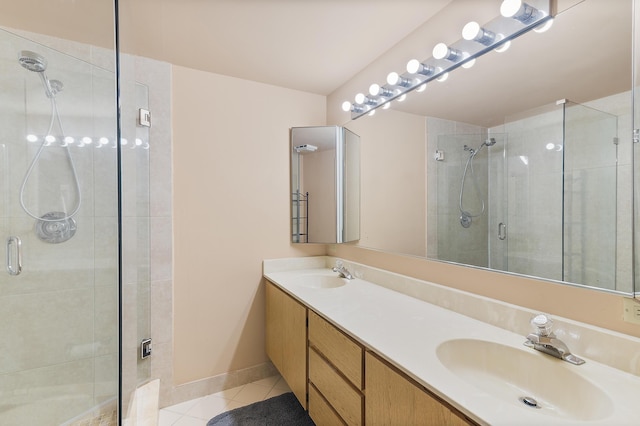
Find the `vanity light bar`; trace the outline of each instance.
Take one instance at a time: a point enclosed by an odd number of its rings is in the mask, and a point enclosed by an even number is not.
[[[390,102],[397,99],[404,99],[407,93],[419,88],[423,89],[427,83],[433,80],[444,81],[450,72],[462,66],[468,68],[474,63],[475,59],[493,50],[504,52],[512,40],[534,29],[541,27],[553,20],[557,9],[557,0],[503,0],[500,10],[502,14],[482,26],[475,22],[468,23],[462,30],[463,38],[450,45],[441,42],[435,46],[432,52],[432,57],[422,61],[414,59],[407,64],[407,71],[402,74],[393,72],[388,75],[386,84],[381,86],[376,84],[371,85],[368,96],[357,94],[354,103],[347,101],[343,102],[342,109],[346,112],[351,112],[351,118],[356,119],[366,114],[373,115],[375,109],[383,106],[387,108]]]

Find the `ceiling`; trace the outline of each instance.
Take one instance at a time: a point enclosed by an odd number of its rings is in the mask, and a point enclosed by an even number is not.
[[[330,93],[448,4],[450,0],[168,0],[124,0],[121,14],[122,20],[123,50],[188,67],[323,95]]]
[[[447,5],[452,0],[119,0],[121,51],[168,62],[178,65],[323,95],[329,94]],[[77,1],[73,0],[0,0],[2,11],[0,25],[108,47],[113,47],[113,30],[107,17],[112,15],[112,0]]]
[[[501,0],[119,0],[121,51],[187,67],[328,96],[332,106],[353,98],[356,92],[365,92],[371,83],[381,83],[389,71],[401,69],[412,54],[429,55],[428,48],[435,43],[422,36],[430,31],[435,37],[454,40],[463,24],[482,10],[481,3],[496,11]],[[544,34],[529,33],[522,37],[505,54],[487,53],[471,70],[455,70],[445,84],[433,83],[424,94],[411,94],[405,103],[393,107],[404,111],[488,126],[502,122],[508,114],[564,98],[581,102],[630,89],[631,0],[559,0],[560,14],[551,30]],[[1,25],[107,47],[113,47],[113,29],[108,16],[113,13],[111,0],[78,1],[74,0],[1,0]],[[412,43],[409,49],[399,53],[401,47]]]

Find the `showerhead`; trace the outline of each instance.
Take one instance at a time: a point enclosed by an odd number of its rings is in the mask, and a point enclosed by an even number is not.
[[[21,66],[30,71],[37,73],[41,80],[47,97],[51,99],[55,97],[63,88],[63,84],[58,80],[49,80],[45,74],[45,71],[47,67],[47,61],[45,57],[33,51],[24,50],[20,52],[18,60]]]
[[[21,66],[30,71],[35,72],[41,73],[45,71],[47,67],[47,62],[45,58],[41,55],[37,53],[28,50],[24,50],[20,52],[18,60]]]
[[[489,138],[484,142],[484,146],[485,145],[488,147],[495,145],[496,141],[496,139],[494,138]]]
[[[315,152],[318,148],[317,146],[309,144],[305,144],[294,147],[294,148],[297,153],[304,153]]]

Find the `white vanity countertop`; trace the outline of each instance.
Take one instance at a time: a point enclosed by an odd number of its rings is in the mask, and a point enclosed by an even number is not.
[[[593,424],[612,425],[640,425],[640,411],[636,408],[640,401],[640,377],[591,360],[579,353],[587,362],[579,367],[523,346],[525,337],[358,278],[351,280],[344,286],[333,288],[310,288],[299,284],[303,275],[338,275],[327,268],[318,268],[271,272],[265,268],[265,277],[382,357],[480,424],[502,425],[538,425],[542,424],[575,425]],[[565,368],[595,384],[611,399],[610,408],[596,420],[577,419],[575,414],[565,415],[551,407],[538,410],[510,398],[498,398],[460,378],[441,363],[436,352],[440,344],[451,339],[474,339],[493,342],[530,352],[535,356],[546,357],[550,363],[560,363],[558,367]],[[553,387],[557,378],[550,374],[548,386]],[[531,371],[536,375],[545,375],[546,371]],[[578,388],[574,398],[581,398]]]

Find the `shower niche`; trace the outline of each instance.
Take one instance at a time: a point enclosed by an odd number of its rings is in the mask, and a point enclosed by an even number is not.
[[[360,137],[346,128],[337,126],[315,126],[313,127],[295,127],[290,129],[291,174],[291,225],[292,243],[342,243],[360,240]]]

